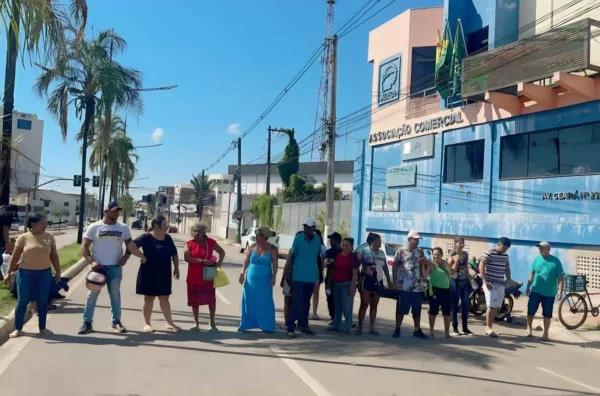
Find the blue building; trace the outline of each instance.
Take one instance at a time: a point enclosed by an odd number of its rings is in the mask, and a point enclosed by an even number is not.
[[[398,81],[410,81],[397,91],[407,93],[391,103],[373,100],[371,133],[358,150],[355,163],[352,230],[355,240],[364,241],[368,232],[379,232],[386,242],[405,243],[408,230],[417,229],[424,238],[422,246],[441,247],[447,252],[452,249],[454,236],[462,235],[471,256],[479,256],[505,235],[513,240],[510,256],[513,278],[526,282],[530,264],[538,253],[537,243],[548,240],[552,245],[552,253],[561,259],[567,272],[586,274],[593,288],[600,288],[600,77],[600,46],[590,39],[600,25],[589,19],[590,12],[600,13],[596,8],[583,13],[582,5],[552,9],[551,5],[529,9],[520,8],[519,0],[446,0],[443,10],[438,10],[449,23],[453,36],[460,18],[470,56],[463,61],[462,84],[457,106],[449,106],[430,90],[416,92],[405,85],[415,85],[414,74],[422,76],[433,67],[431,62],[414,62],[417,53],[431,50],[438,29],[444,25],[423,27],[419,33],[419,43],[409,36],[399,42],[390,42],[390,37],[397,37],[408,19],[418,21],[421,13],[432,13],[436,9],[410,10],[370,33],[369,60],[374,63],[373,86],[379,90],[390,88],[380,81],[389,74],[384,66],[397,57],[401,61]]]

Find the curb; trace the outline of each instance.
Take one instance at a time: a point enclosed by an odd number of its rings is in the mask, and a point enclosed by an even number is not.
[[[9,315],[0,319],[0,345],[8,339],[9,334],[13,331],[15,319],[13,310]],[[87,265],[87,261],[83,258],[74,265],[65,271],[62,275],[65,277],[72,278],[78,275]],[[31,311],[28,309],[25,317],[26,323],[32,316]]]

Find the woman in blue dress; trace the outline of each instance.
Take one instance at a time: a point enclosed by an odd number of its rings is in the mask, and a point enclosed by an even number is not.
[[[245,331],[258,328],[264,332],[275,332],[275,309],[273,297],[273,288],[275,284],[278,267],[278,249],[268,241],[274,235],[269,227],[262,227],[256,230],[256,244],[252,249],[248,249],[239,282],[243,285],[243,289],[240,325],[238,331]]]

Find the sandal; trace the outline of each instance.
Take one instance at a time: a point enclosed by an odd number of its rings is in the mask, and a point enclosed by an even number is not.
[[[361,331],[363,330],[359,329],[357,331],[356,329],[355,335],[360,336],[364,333]]]
[[[167,331],[170,332],[177,333],[181,331],[181,328],[175,325],[167,325],[166,328]]]
[[[9,337],[12,338],[17,338],[23,335],[23,332],[18,330],[15,330],[9,334]]]
[[[318,314],[313,314],[312,319],[317,321],[321,320],[321,319]]]
[[[199,326],[197,325],[193,327],[189,330],[192,332],[199,332],[200,330]]]
[[[154,333],[154,329],[149,325],[145,325],[143,329],[144,332],[149,333]]]
[[[380,336],[380,333],[376,330],[370,330],[369,333],[370,335],[379,336]]]
[[[217,327],[213,325],[213,327],[212,325],[209,331],[212,333],[220,333],[220,331]]]
[[[434,332],[432,330],[429,335],[430,338],[434,338],[435,336]]]
[[[492,330],[486,330],[485,334],[492,338],[498,338],[498,334]]]

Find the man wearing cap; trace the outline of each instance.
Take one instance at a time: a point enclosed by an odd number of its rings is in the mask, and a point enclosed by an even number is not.
[[[486,316],[486,335],[495,338],[499,335],[493,330],[493,326],[496,314],[496,310],[501,308],[504,302],[505,290],[505,278],[510,281],[511,277],[510,262],[507,252],[511,246],[511,240],[506,237],[501,237],[496,247],[492,248],[481,256],[479,268],[481,278],[484,282],[483,289],[487,305]]]
[[[287,322],[288,337],[295,338],[295,324],[298,320],[298,326],[301,332],[310,335],[315,335],[314,331],[309,328],[308,321],[311,299],[315,285],[319,280],[320,256],[322,240],[315,232],[315,221],[312,219],[307,219],[303,224],[303,232],[296,235],[287,259],[284,271],[284,276],[289,276],[291,273],[291,303],[289,315]]]
[[[120,286],[122,278],[122,268],[126,263],[130,255],[129,251],[141,259],[142,265],[146,261],[145,257],[132,240],[131,233],[127,225],[118,221],[122,209],[117,202],[110,202],[104,212],[104,219],[89,225],[85,233],[81,249],[81,253],[93,270],[105,269],[106,275],[106,282],[111,303],[112,319],[111,329],[116,332],[123,333],[127,331],[121,322],[121,303]],[[88,291],[83,316],[83,325],[77,334],[87,334],[93,331],[92,323],[96,304],[100,291]],[[128,253],[123,256],[123,243],[127,247]]]
[[[549,340],[549,329],[552,317],[554,303],[555,299],[560,299],[563,292],[564,282],[564,272],[561,261],[556,257],[550,254],[551,245],[547,242],[543,241],[537,245],[540,255],[535,258],[531,266],[526,292],[529,297],[526,336],[532,337],[532,325],[534,317],[538,310],[541,303],[542,308],[543,322],[544,326],[542,340],[545,341]]]
[[[422,250],[418,247],[421,237],[417,231],[411,230],[408,234],[408,244],[398,250],[394,258],[393,273],[393,284],[400,289],[400,297],[397,304],[396,321],[396,328],[393,334],[394,339],[400,337],[401,333],[400,329],[404,316],[408,314],[412,310],[414,325],[413,336],[423,339],[427,339],[427,337],[423,332],[420,325],[422,302],[424,297],[423,280],[428,277],[430,268],[434,265],[425,258]]]
[[[328,240],[329,238],[331,248],[326,251],[325,256],[325,265],[326,269],[325,284],[328,308],[329,313],[331,320],[330,326],[333,325],[334,315],[334,299],[333,294],[331,288],[331,277],[334,263],[337,256],[341,251],[341,247],[342,237],[338,232],[334,232],[328,236]]]

